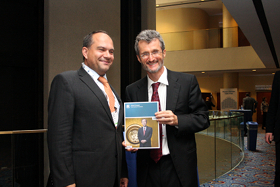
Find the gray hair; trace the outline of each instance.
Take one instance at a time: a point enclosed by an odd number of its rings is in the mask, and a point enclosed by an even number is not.
[[[165,44],[161,36],[158,31],[152,30],[144,30],[140,32],[136,38],[135,42],[135,46],[134,46],[136,54],[137,55],[139,56],[139,50],[138,45],[139,41],[147,41],[145,42],[149,43],[155,39],[158,39],[160,42],[160,44],[162,51],[165,49]]]

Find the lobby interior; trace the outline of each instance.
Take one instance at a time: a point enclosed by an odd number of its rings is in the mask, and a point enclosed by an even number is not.
[[[0,183],[15,180],[23,186],[45,186],[49,174],[48,161],[48,152],[46,147],[47,119],[47,104],[51,81],[55,75],[64,71],[80,69],[82,60],[81,49],[83,37],[91,31],[101,29],[106,30],[113,39],[115,47],[115,58],[114,63],[107,75],[110,83],[124,100],[124,90],[127,85],[145,76],[137,59],[133,47],[135,36],[143,29],[156,29],[161,33],[166,43],[167,53],[164,64],[168,69],[196,75],[203,97],[210,96],[215,105],[214,110],[220,110],[220,88],[238,88],[238,109],[246,92],[249,92],[253,98],[260,101],[264,95],[269,98],[274,74],[279,68],[280,40],[277,34],[280,30],[279,15],[280,2],[276,0],[263,1],[259,0],[246,1],[242,0],[188,0],[184,1],[172,0],[105,0],[101,1],[93,0],[80,1],[76,0],[31,0],[27,2],[18,1],[12,2],[5,1],[1,7],[1,15],[4,27],[1,32],[3,39],[3,44],[1,48],[1,84],[5,91],[1,92],[1,108],[2,118],[0,126],[0,142],[1,158],[0,173],[5,173],[9,178],[1,178]],[[253,120],[261,124],[262,120],[259,107],[253,116]],[[32,175],[39,176],[31,183],[22,184],[29,180]]]

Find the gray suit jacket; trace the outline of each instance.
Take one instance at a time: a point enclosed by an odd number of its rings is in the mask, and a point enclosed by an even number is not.
[[[122,174],[127,177],[127,171],[124,155],[124,150],[121,144],[123,139],[123,131],[122,127],[123,121],[123,107],[122,102],[117,93],[112,89],[121,105],[119,113],[119,122],[116,130],[107,101],[103,93],[91,77],[81,68],[77,71],[70,71],[59,74],[53,80],[49,97],[48,120],[48,142],[51,174],[53,175],[54,186],[65,186],[74,183],[79,187],[88,186],[113,186],[116,179],[119,181]]]
[[[168,145],[171,157],[182,185],[186,187],[191,187],[198,186],[197,171],[197,161],[196,150],[195,133],[205,129],[210,125],[209,123],[208,110],[201,96],[201,92],[197,81],[194,75],[175,72],[168,70],[168,78],[169,86],[167,87],[166,110],[171,110],[178,118],[179,128],[172,126],[166,125]],[[126,89],[126,98],[127,102],[141,102],[148,101],[147,81],[147,77],[146,77],[130,85]],[[144,187],[146,181],[148,168],[149,152],[151,150],[138,150],[137,155],[137,177],[138,187]]]

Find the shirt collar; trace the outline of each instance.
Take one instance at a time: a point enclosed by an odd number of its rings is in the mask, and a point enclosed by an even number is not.
[[[167,74],[167,70],[165,66],[164,67],[164,71],[157,82],[159,82],[162,84],[167,85],[165,86],[170,85],[168,83]],[[152,84],[155,83],[157,83],[153,81],[149,78],[148,74],[147,76],[148,80],[148,88],[151,87]]]
[[[97,79],[101,76],[97,73],[92,69],[86,65],[85,65],[83,61],[82,66],[87,73],[95,80],[99,80]],[[106,73],[103,77],[107,79],[106,75]]]

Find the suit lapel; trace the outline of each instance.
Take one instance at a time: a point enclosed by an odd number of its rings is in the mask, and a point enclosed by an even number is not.
[[[147,83],[148,81],[146,76],[145,78],[141,79],[140,84],[138,86],[138,91],[136,92],[137,96],[137,101],[140,102],[144,102],[148,101],[148,92]]]
[[[180,85],[181,84],[177,83],[178,78],[171,72],[173,71],[167,70],[167,75],[169,86],[167,88],[167,95],[166,106],[166,110],[170,110],[174,112],[174,111],[176,107],[176,103],[178,99],[179,93]]]
[[[120,125],[124,125],[122,124],[123,114],[123,109],[124,111],[123,106],[121,99],[114,89],[115,88],[111,87],[111,84],[110,86],[116,97],[120,105],[119,112],[118,122],[117,127]]]
[[[167,86],[167,95],[166,106],[166,110],[170,110],[174,111],[176,107],[176,103],[179,95],[180,84],[176,81],[178,81],[178,78],[174,75],[172,71],[168,70],[167,71],[167,75],[169,86]],[[143,101],[148,101],[148,92],[147,83],[148,81],[146,76],[145,78],[141,79],[140,83],[138,85],[138,89],[136,93],[137,95],[137,101],[139,102]]]
[[[114,124],[111,113],[110,108],[109,108],[107,100],[100,88],[99,88],[95,82],[85,70],[81,67],[78,71],[79,76],[82,81],[86,84],[93,93],[98,98],[102,105],[108,116],[111,120],[113,124]]]

